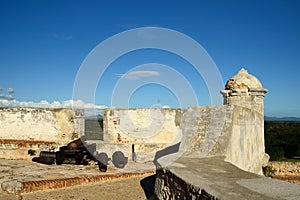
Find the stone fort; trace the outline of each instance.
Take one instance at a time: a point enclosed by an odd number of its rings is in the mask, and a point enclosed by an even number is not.
[[[218,106],[208,106],[190,107],[186,109],[164,108],[166,109],[148,109],[138,108],[120,109],[116,108],[106,109],[104,115],[104,141],[118,145],[128,153],[126,154],[131,154],[132,148],[131,148],[134,143],[137,161],[143,161],[154,158],[155,154],[159,151],[167,147],[178,145],[178,156],[189,155],[201,158],[215,156],[224,156],[225,160],[235,165],[244,170],[258,174],[262,174],[262,165],[266,164],[268,159],[265,153],[264,140],[264,96],[267,91],[256,77],[249,74],[245,69],[241,69],[238,74],[232,77],[226,84],[225,89],[220,92],[224,98],[224,105]]]
[[[165,108],[111,108],[105,109],[103,117],[103,141],[86,141],[92,143],[97,143],[97,151],[103,151],[109,154],[119,149],[130,159],[134,157],[134,162],[141,162],[154,161],[157,169],[156,174],[155,193],[158,199],[253,199],[276,199],[284,197],[288,199],[296,199],[294,194],[287,193],[287,188],[294,188],[293,192],[299,190],[299,186],[262,177],[262,167],[268,163],[268,156],[265,152],[264,139],[264,97],[267,91],[256,77],[248,73],[245,69],[241,69],[236,75],[229,79],[221,93],[224,99],[224,105],[214,106],[196,106],[185,109]],[[23,108],[1,108],[0,119],[0,157],[8,159],[31,159],[26,153],[27,148],[35,148],[37,151],[55,149],[73,139],[84,135],[84,119],[82,110],[61,109]]]

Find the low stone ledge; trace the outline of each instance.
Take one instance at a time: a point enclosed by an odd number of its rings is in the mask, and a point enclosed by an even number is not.
[[[0,138],[0,158],[6,159],[17,160],[31,160],[32,158],[33,157],[28,154],[28,150],[35,150],[37,154],[42,150],[48,151],[52,149],[53,150],[58,148],[58,144],[57,143],[53,141],[33,140],[29,140],[9,139],[4,139]]]
[[[22,182],[22,187],[20,191],[18,191],[22,193],[33,192],[42,190],[54,189],[68,187],[72,186],[98,182],[105,181],[110,181],[120,179],[129,178],[138,176],[142,176],[147,174],[151,175],[155,173],[154,171],[147,171],[143,172],[134,172],[128,173],[110,174],[100,175],[81,177],[77,177],[57,179],[33,181]]]
[[[134,177],[146,175],[151,175],[155,173],[154,171],[146,171],[142,172],[133,172],[127,173],[109,174],[79,177],[61,178],[30,181],[26,181],[22,182],[18,181],[11,181],[5,182],[1,184],[1,189],[6,192],[9,193],[26,193],[31,192],[42,191],[51,189],[55,189],[79,185],[104,181],[111,181],[121,179]]]
[[[96,162],[90,162],[89,165],[74,165],[70,164],[56,165],[46,165],[38,163],[26,161],[27,160],[10,160],[0,159],[0,172],[1,176],[0,181],[0,192],[5,193],[16,194],[25,193],[55,189],[78,185],[91,184],[99,182],[108,182],[116,180],[151,175],[155,174],[155,166],[151,163],[137,163],[129,161],[123,169],[116,169],[110,162],[106,173],[101,173]]]
[[[186,157],[182,157],[177,160],[168,166],[164,166],[163,163],[168,160],[168,156],[158,159],[158,164],[157,177],[155,185],[155,193],[158,199],[223,199],[227,200],[254,199],[258,200],[273,199],[299,199],[300,193],[300,186],[295,184],[269,178],[244,171],[231,164],[232,163],[225,162],[223,157],[198,158]]]
[[[49,145],[56,144],[56,142],[52,141],[34,140],[26,140],[10,139],[0,139],[0,144],[5,144],[16,145],[18,147],[30,147],[36,145],[40,145],[47,144]]]

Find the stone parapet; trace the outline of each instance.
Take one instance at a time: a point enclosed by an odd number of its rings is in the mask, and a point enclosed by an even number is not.
[[[160,162],[165,162],[162,160],[168,159],[168,155],[158,160],[157,165],[158,165],[157,176],[155,186],[155,194],[158,199],[213,199],[230,200],[253,199],[260,200],[271,199],[288,199],[292,200],[299,199],[300,193],[300,185],[293,184],[269,178],[244,171],[229,163],[224,161],[224,157],[197,158],[183,157],[179,158],[176,162],[164,167],[160,166]]]
[[[83,110],[64,108],[7,108],[0,108],[0,138],[6,139],[29,140],[56,141],[65,141],[67,142],[84,134],[84,123]]]
[[[27,151],[31,151],[33,155],[38,155],[40,151],[53,151],[54,149],[58,149],[58,145],[59,146],[56,142],[50,141],[29,140],[25,140],[7,139],[0,139],[0,158],[16,160],[31,160],[33,156]]]
[[[72,140],[84,134],[84,111],[79,109],[59,108],[0,108],[0,158],[13,159],[31,159],[31,155],[28,155],[28,150],[36,151],[37,155],[41,151],[57,151],[59,146],[65,145]]]
[[[109,108],[104,111],[103,121],[104,141],[115,143],[131,144],[136,143],[160,143],[171,144],[176,140],[180,130],[179,130],[182,114],[185,111],[181,109],[169,108],[124,108],[126,109],[118,108]]]

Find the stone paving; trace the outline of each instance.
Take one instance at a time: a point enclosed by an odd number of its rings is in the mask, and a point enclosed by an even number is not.
[[[111,163],[108,167],[108,171],[104,173],[99,171],[97,163],[92,161],[87,166],[67,164],[59,165],[47,165],[24,160],[8,160],[0,159],[0,178],[1,194],[8,193],[12,194],[25,193],[35,191],[59,188],[90,183],[120,179],[124,178],[142,176],[148,174],[150,175],[155,173],[155,167],[152,162],[142,163],[130,162],[122,169],[115,168]]]

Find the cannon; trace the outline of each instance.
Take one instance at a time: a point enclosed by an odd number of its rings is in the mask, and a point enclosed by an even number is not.
[[[76,150],[83,146],[83,142],[87,139],[85,138],[87,137],[83,136],[75,140],[70,142],[71,143],[68,143],[66,148],[69,150]]]
[[[55,160],[55,158],[51,157],[35,157],[31,159],[33,160],[31,161],[36,162],[49,165],[53,164]]]
[[[121,151],[117,151],[113,153],[112,157],[112,161],[115,167],[118,168],[124,168],[128,161],[128,157],[125,157],[123,153]]]
[[[55,160],[57,165],[66,164],[74,164],[81,165],[79,164],[88,165],[89,160],[95,160],[95,159],[92,154],[96,151],[96,144],[92,144],[84,146],[82,142],[86,139],[82,137],[78,139],[71,142],[66,146],[61,146],[57,152],[45,151],[41,151],[39,157],[33,157],[32,161],[41,163],[46,164],[53,164]]]
[[[32,160],[32,161],[44,164],[48,164],[49,165],[54,164],[56,158],[56,154],[55,152],[41,151],[39,157],[34,157]]]
[[[56,152],[45,151],[41,151],[39,155],[39,157],[49,157],[56,158]]]
[[[89,145],[77,147],[77,149],[76,150],[72,150],[68,149],[68,146],[64,146],[60,147],[60,150],[56,152],[56,164],[60,165],[61,164],[72,164],[81,165],[79,164],[88,165],[89,160],[90,161],[93,160],[95,161],[93,154],[96,150],[96,144],[91,144]]]
[[[114,152],[111,159],[109,158],[107,154],[103,152],[95,154],[96,150],[96,144],[83,145],[84,137],[79,138],[79,139],[72,141],[65,146],[61,146],[58,151],[54,152],[50,151],[41,151],[39,157],[33,157],[32,161],[50,165],[55,163],[58,165],[65,164],[88,165],[89,161],[93,161],[98,162],[99,171],[103,172],[107,172],[108,163],[110,159],[116,168],[124,168],[128,161],[128,157],[124,156],[123,152],[119,151]],[[132,147],[133,155],[132,159],[135,161],[136,157],[134,150],[134,144]]]
[[[56,155],[56,163],[57,165],[66,164],[74,164],[79,165],[81,164],[86,165],[88,164],[87,155],[83,152],[79,150],[67,150],[63,151],[58,151]]]

